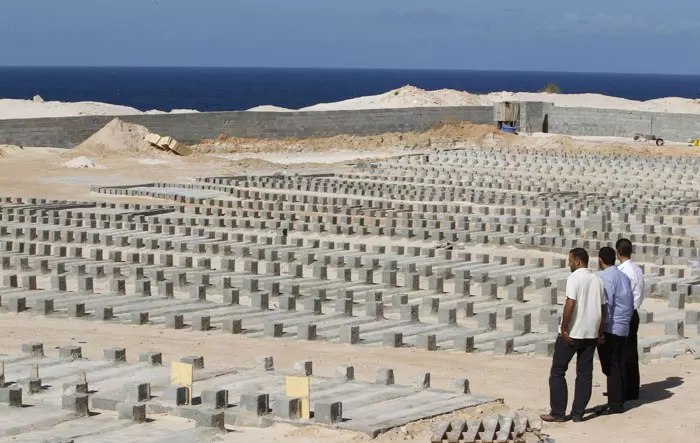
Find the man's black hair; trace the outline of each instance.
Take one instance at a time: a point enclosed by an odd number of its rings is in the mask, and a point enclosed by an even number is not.
[[[569,251],[569,253],[582,262],[585,267],[587,267],[589,262],[589,256],[586,250],[582,248],[575,248]]]
[[[600,249],[598,256],[602,263],[608,266],[614,265],[616,260],[616,252],[613,248],[609,247],[604,247]]]
[[[633,252],[632,245],[631,241],[625,238],[617,240],[615,248],[618,254],[623,257],[630,258]]]

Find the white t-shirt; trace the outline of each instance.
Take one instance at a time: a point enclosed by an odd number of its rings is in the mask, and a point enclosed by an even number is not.
[[[599,329],[602,318],[601,306],[607,303],[604,291],[603,281],[590,270],[586,268],[581,268],[572,273],[567,281],[566,294],[567,298],[576,302],[569,324],[569,336],[574,339],[594,339],[598,338]]]
[[[631,260],[627,260],[617,268],[629,278],[634,299],[634,309],[638,311],[644,299],[644,292],[645,286],[644,275],[640,267],[632,262]]]

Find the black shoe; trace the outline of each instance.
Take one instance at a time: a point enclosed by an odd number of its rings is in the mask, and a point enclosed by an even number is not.
[[[624,407],[620,406],[615,406],[617,407],[609,407],[599,414],[600,415],[612,415],[621,414],[625,412]]]
[[[572,414],[572,421],[575,423],[577,423],[585,421],[584,417],[582,416],[573,416]]]

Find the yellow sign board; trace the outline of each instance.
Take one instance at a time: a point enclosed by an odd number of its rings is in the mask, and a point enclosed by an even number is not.
[[[184,386],[188,388],[188,404],[191,404],[192,398],[194,368],[192,364],[177,362],[172,362],[171,381],[171,385],[176,386]]]
[[[286,397],[301,398],[301,419],[310,419],[310,377],[304,377],[286,376]]]

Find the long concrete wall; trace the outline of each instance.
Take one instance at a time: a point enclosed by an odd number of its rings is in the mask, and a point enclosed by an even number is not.
[[[262,138],[298,138],[325,137],[343,134],[370,135],[391,132],[423,131],[443,123],[467,121],[478,124],[494,124],[494,109],[489,106],[473,107],[448,107],[312,112],[233,112],[121,116],[124,121],[140,124],[159,134],[172,136],[184,143],[195,143],[203,139],[217,138],[222,132],[231,137]],[[677,114],[590,108],[556,107],[551,103],[527,102],[521,103],[520,126],[522,132],[547,132],[583,136],[607,136],[632,137],[635,133],[654,134],[670,141],[680,141],[700,137],[700,114]],[[70,148],[79,144],[110,121],[114,116],[86,116],[80,117],[0,120],[0,144]]]
[[[561,107],[545,106],[549,133],[556,133],[581,136],[604,136],[631,137],[636,133],[653,134],[670,141],[685,141],[691,138],[700,138],[700,114],[682,114],[655,112],[629,111],[609,109]]]
[[[393,132],[423,131],[444,123],[465,121],[480,124],[493,124],[493,109],[489,106],[474,107],[448,107],[315,112],[233,112],[120,116],[121,120],[146,126],[152,131],[164,135],[169,135],[185,143],[194,143],[204,139],[217,138],[222,132],[231,137],[262,138],[298,138],[325,137],[343,134],[370,135]],[[64,148],[72,148],[88,138],[111,120],[115,116],[87,116],[80,117],[0,120],[0,144],[10,144],[28,146],[48,146]]]

